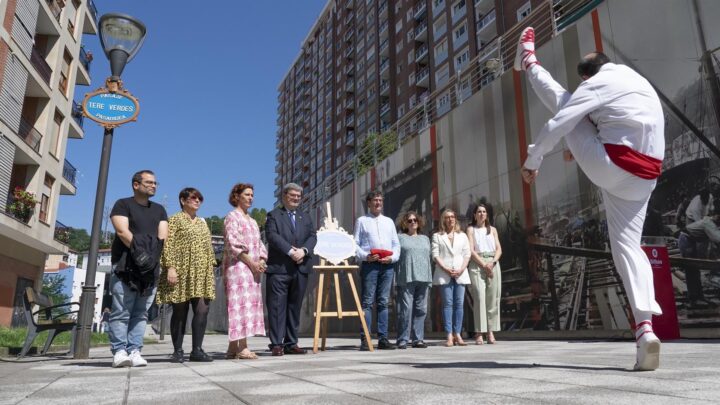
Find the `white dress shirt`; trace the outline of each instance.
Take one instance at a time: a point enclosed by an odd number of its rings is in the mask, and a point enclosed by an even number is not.
[[[691,200],[685,212],[687,218],[686,223],[690,223],[692,222],[699,221],[705,217],[710,212],[713,207],[714,203],[714,199],[712,193],[709,196],[708,204],[702,204],[701,198],[699,194]]]
[[[354,237],[357,247],[356,256],[359,262],[366,261],[371,249],[382,249],[392,251],[392,263],[398,262],[400,254],[400,245],[399,240],[394,222],[389,218],[381,214],[377,216],[367,214],[358,218],[355,225]]]

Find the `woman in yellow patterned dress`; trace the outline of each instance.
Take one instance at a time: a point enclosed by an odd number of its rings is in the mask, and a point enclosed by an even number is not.
[[[158,304],[171,303],[173,307],[171,322],[171,333],[174,349],[171,361],[184,363],[183,340],[190,305],[193,309],[192,332],[192,351],[189,357],[190,361],[209,362],[213,359],[202,350],[202,342],[204,337],[210,300],[215,299],[215,284],[214,275],[215,257],[209,229],[204,219],[196,215],[203,200],[202,194],[194,188],[185,188],[180,192],[179,199],[182,210],[169,218],[169,231],[161,259],[162,270],[158,285],[157,300]]]

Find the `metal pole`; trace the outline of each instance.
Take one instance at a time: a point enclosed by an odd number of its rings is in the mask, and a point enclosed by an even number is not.
[[[95,278],[97,269],[97,260],[104,206],[106,195],[109,167],[114,129],[105,129],[104,133],[95,202],[93,216],[87,270],[80,300],[79,322],[74,349],[74,359],[87,359],[89,355],[91,330],[96,296]]]

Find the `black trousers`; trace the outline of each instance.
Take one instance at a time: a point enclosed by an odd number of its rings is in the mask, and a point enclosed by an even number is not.
[[[291,347],[297,345],[298,339],[297,333],[299,328],[300,312],[307,284],[308,275],[298,272],[292,274],[266,274],[266,304],[268,312],[270,347],[279,346]]]
[[[202,347],[207,321],[210,300],[205,298],[193,298],[188,301],[173,304],[173,310],[171,318],[171,333],[174,350],[182,350],[188,315],[189,310],[191,306],[193,311],[192,330],[192,350],[195,351]]]

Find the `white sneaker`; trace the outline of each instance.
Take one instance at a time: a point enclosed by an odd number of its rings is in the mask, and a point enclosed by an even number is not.
[[[636,363],[634,367],[634,371],[651,371],[659,368],[659,362],[661,342],[657,336],[651,331],[643,333],[637,341],[637,350]]]
[[[113,368],[128,367],[132,365],[133,361],[125,350],[120,350],[114,353],[112,366]]]
[[[143,367],[148,365],[147,361],[141,356],[141,352],[139,350],[135,350],[130,354],[129,358],[131,362],[132,367]]]
[[[519,71],[526,70],[534,64],[539,64],[535,55],[535,47],[534,40],[535,42],[534,29],[531,27],[527,27],[522,32],[519,39],[514,64],[514,70]]]

